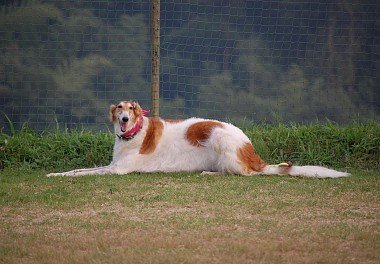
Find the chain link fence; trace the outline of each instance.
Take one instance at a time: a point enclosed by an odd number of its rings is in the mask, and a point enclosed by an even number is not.
[[[278,122],[324,122],[328,120],[340,123],[348,123],[354,120],[379,120],[380,112],[379,72],[380,38],[379,30],[380,4],[375,1],[255,1],[249,0],[221,1],[201,0],[161,1],[161,25],[160,116],[168,118],[183,118],[193,116],[222,119],[234,122],[248,121],[269,123]],[[26,123],[39,131],[54,128],[58,124],[62,127],[83,127],[104,130],[107,126],[108,104],[123,100],[132,99],[138,101],[145,109],[151,106],[151,61],[150,24],[151,2],[146,0],[46,1],[19,0],[15,1],[3,1],[0,5],[0,127],[7,128],[11,122],[17,129]]]

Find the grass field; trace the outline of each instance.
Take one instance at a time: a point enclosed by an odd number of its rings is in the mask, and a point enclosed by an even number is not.
[[[0,263],[244,263],[380,263],[380,124],[366,126],[356,125],[344,128],[335,126],[306,126],[251,129],[247,131],[259,152],[267,160],[274,162],[290,159],[299,164],[322,164],[351,172],[353,177],[336,179],[313,179],[284,176],[243,177],[239,176],[202,176],[196,173],[140,174],[100,176],[88,176],[76,178],[46,178],[46,172],[105,164],[109,161],[112,147],[112,135],[82,132],[68,133],[39,134],[26,130],[10,135],[0,134],[0,242]]]
[[[351,178],[317,180],[284,176],[241,177],[237,176],[201,176],[197,174],[136,174],[121,176],[89,176],[77,178],[46,178],[43,170],[25,170],[5,169],[0,174],[0,263],[77,263],[84,262],[107,263],[218,263],[225,262],[244,263],[248,262],[289,263],[380,263],[380,239],[380,171],[354,171]]]

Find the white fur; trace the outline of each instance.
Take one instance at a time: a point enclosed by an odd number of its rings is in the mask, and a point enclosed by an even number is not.
[[[201,147],[191,145],[186,138],[186,131],[191,125],[201,121],[206,121],[208,120],[197,118],[191,118],[177,123],[173,123],[162,121],[164,126],[162,135],[154,152],[149,154],[139,154],[140,148],[146,135],[149,122],[148,117],[143,117],[143,127],[132,140],[128,141],[121,140],[115,135],[115,142],[113,152],[113,159],[110,165],[96,168],[75,170],[62,173],[51,173],[46,176],[72,176],[89,175],[112,174],[127,174],[133,172],[161,172],[196,171],[217,172],[223,174],[238,174],[247,175],[237,156],[237,150],[251,141],[239,128],[227,123],[222,123],[223,127],[214,127],[207,141],[202,143]],[[349,174],[328,169],[322,167],[308,166],[301,167],[297,166],[293,166],[288,172],[292,175],[300,175],[308,177],[341,177],[348,176]],[[249,175],[272,174],[282,174],[281,168],[271,165],[267,165],[262,172],[253,172]],[[116,121],[115,125],[115,134],[121,135],[120,126]],[[129,123],[128,130],[134,125]]]
[[[323,167],[319,166],[292,166],[288,171],[287,169],[286,174],[294,176],[312,177],[315,178],[332,178],[347,177],[351,175],[349,173],[337,171]],[[284,174],[281,168],[279,167],[271,166],[267,166],[263,171],[258,174],[264,174],[269,175],[274,174],[279,175]]]

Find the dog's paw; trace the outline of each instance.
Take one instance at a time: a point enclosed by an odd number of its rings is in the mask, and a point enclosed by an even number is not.
[[[221,173],[220,172],[206,171],[202,171],[200,175],[221,175]]]
[[[64,174],[62,173],[50,173],[45,176],[50,177],[64,176]]]

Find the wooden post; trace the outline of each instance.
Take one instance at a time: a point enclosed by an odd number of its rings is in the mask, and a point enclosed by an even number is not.
[[[151,68],[152,68],[151,75],[151,87],[152,109],[152,113],[153,117],[158,118],[159,116],[159,93],[160,71],[160,0],[152,0],[151,26],[152,59],[152,63]]]

